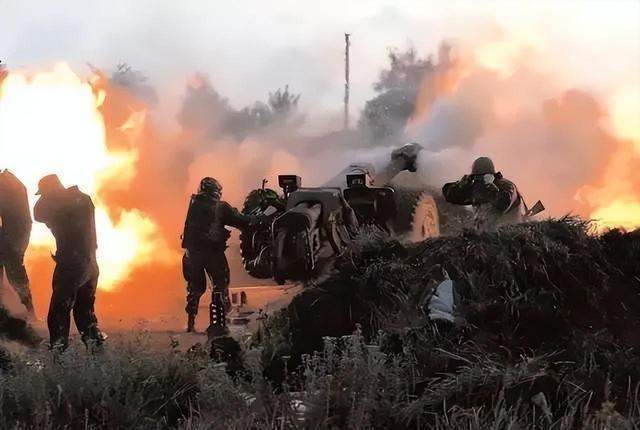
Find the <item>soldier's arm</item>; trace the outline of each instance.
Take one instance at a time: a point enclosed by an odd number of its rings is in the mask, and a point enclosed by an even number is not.
[[[253,218],[249,216],[243,214],[229,204],[225,202],[221,202],[222,206],[222,219],[224,224],[230,226],[240,229],[244,229],[248,227],[252,222]]]
[[[459,205],[472,205],[472,182],[469,177],[465,176],[460,180],[455,182],[447,183],[443,186],[442,192],[445,199],[448,203]]]
[[[51,216],[52,209],[50,204],[48,203],[46,198],[42,197],[35,203],[33,211],[34,213],[34,219],[38,222],[47,224]]]
[[[518,192],[515,186],[512,182],[503,179],[494,182],[498,189],[496,194],[495,199],[494,205],[496,209],[502,212],[506,212],[517,202],[518,196]]]

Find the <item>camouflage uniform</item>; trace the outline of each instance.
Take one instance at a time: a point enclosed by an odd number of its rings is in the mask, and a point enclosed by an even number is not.
[[[458,205],[471,205],[474,210],[474,227],[485,230],[493,230],[501,225],[521,222],[523,217],[523,200],[514,183],[504,178],[500,172],[494,173],[492,162],[489,169],[474,169],[471,175],[465,175],[461,180],[445,184],[442,191],[444,197],[447,202]]]
[[[98,328],[98,324],[94,309],[95,295],[99,273],[96,257],[97,243],[95,225],[95,209],[90,196],[81,192],[77,187],[64,188],[61,186],[43,193],[34,208],[35,220],[46,224],[55,237],[57,250],[54,258],[56,265],[53,276],[53,289],[47,321],[50,335],[51,346],[67,348],[70,328],[70,313],[73,312],[74,321],[85,345],[89,340],[101,345],[105,338]]]
[[[230,305],[228,294],[228,287],[230,279],[229,268],[225,254],[229,232],[224,226],[230,226],[242,229],[247,227],[253,219],[240,213],[226,202],[220,200],[221,187],[214,179],[216,186],[209,190],[201,188],[197,194],[192,195],[182,237],[182,248],[186,250],[182,260],[183,268],[183,275],[187,283],[186,311],[188,315],[188,331],[193,331],[200,299],[206,290],[206,277],[208,276],[212,285],[212,299],[210,305],[210,321],[209,330],[221,334],[226,333],[225,315]]]
[[[35,315],[28,277],[23,263],[24,257],[30,238],[32,223],[26,188],[11,172],[5,170],[0,173],[0,216],[2,220],[0,228],[0,280],[5,272],[8,280],[31,316]]]

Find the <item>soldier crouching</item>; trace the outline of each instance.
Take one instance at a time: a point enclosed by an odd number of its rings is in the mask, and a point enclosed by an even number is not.
[[[503,177],[501,173],[496,171],[492,160],[486,157],[480,157],[473,162],[471,174],[463,176],[459,181],[445,184],[443,188],[443,196],[448,203],[459,205],[471,205],[474,210],[474,227],[483,230],[492,230],[501,225],[518,223],[523,220],[523,199],[514,183]]]

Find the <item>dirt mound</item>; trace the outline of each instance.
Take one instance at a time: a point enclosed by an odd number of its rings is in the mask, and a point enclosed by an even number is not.
[[[564,219],[507,226],[494,233],[465,231],[458,235],[431,239],[408,248],[390,238],[371,233],[363,235],[351,252],[337,262],[335,271],[296,297],[284,314],[278,317],[278,339],[288,339],[287,346],[278,348],[295,358],[322,349],[324,336],[346,336],[359,329],[366,339],[380,338],[384,352],[392,354],[409,354],[415,359],[416,391],[428,409],[437,409],[444,401],[476,407],[495,400],[496,392],[513,400],[543,392],[553,408],[566,408],[576,386],[590,394],[593,408],[610,398],[620,399],[616,407],[629,410],[629,392],[640,384],[640,232],[627,233],[615,230],[603,235],[591,235],[589,224],[575,219]],[[427,305],[436,287],[447,277],[453,280],[458,299],[454,324],[429,321]],[[269,370],[278,368],[276,359]]]

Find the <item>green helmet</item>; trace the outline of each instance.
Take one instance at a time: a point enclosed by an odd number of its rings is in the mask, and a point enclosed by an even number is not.
[[[486,157],[479,157],[473,162],[471,175],[495,174],[495,168],[493,162],[490,158]]]
[[[198,191],[201,193],[211,195],[218,198],[220,197],[222,191],[222,187],[220,183],[215,179],[211,177],[204,177],[200,182]]]

